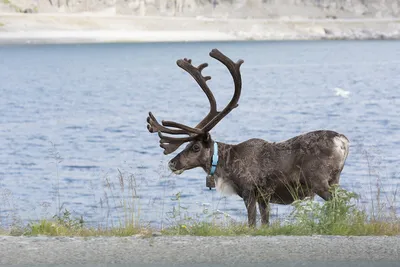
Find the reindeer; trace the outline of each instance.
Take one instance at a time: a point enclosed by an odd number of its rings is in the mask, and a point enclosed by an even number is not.
[[[340,175],[349,152],[349,141],[344,135],[328,130],[319,130],[305,133],[281,142],[269,142],[257,138],[253,138],[238,144],[228,144],[214,141],[209,132],[229,113],[238,106],[242,85],[240,66],[245,61],[239,60],[235,63],[217,49],[213,49],[209,55],[226,66],[233,78],[234,84],[234,94],[227,106],[221,111],[217,111],[216,101],[206,82],[212,77],[202,75],[202,70],[209,65],[204,63],[195,68],[189,59],[184,58],[177,61],[177,65],[192,76],[206,95],[210,104],[209,112],[194,128],[172,121],[164,121],[160,124],[150,111],[147,120],[149,133],[158,133],[160,140],[160,147],[164,149],[164,154],[168,155],[178,149],[182,144],[187,143],[186,148],[169,161],[168,165],[171,171],[178,175],[187,170],[200,167],[209,175],[214,178],[216,189],[224,195],[236,194],[242,198],[247,209],[249,227],[256,227],[256,204],[258,203],[262,225],[267,225],[269,221],[269,203],[290,204],[295,200],[317,195],[326,201],[331,199],[330,187],[339,183]]]

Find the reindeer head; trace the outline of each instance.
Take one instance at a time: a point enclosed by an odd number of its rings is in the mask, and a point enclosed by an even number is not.
[[[235,89],[234,95],[228,105],[221,111],[217,111],[217,105],[213,94],[207,85],[206,81],[212,78],[209,76],[203,76],[201,72],[208,64],[204,63],[195,68],[191,63],[191,59],[181,59],[177,61],[177,65],[189,73],[194,78],[208,98],[210,105],[210,111],[198,125],[194,128],[178,123],[171,121],[162,121],[161,125],[150,111],[149,113],[147,129],[152,133],[157,132],[160,139],[160,147],[164,149],[164,154],[166,155],[171,153],[178,149],[181,145],[187,142],[189,143],[183,151],[169,161],[169,167],[174,173],[180,174],[184,171],[198,167],[202,167],[207,173],[211,167],[211,160],[214,150],[213,146],[214,142],[209,134],[210,130],[214,127],[232,110],[238,106],[238,101],[240,97],[242,82],[241,80],[240,67],[244,60],[239,60],[235,63],[223,54],[218,49],[214,49],[208,54],[212,57],[216,59],[226,66],[233,78]],[[163,134],[178,135],[187,135],[187,137],[174,137]]]

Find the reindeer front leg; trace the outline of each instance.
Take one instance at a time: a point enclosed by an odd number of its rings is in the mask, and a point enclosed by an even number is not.
[[[256,198],[254,193],[252,192],[245,192],[247,193],[243,194],[243,199],[245,203],[247,209],[248,217],[248,223],[249,227],[255,227],[256,225]]]

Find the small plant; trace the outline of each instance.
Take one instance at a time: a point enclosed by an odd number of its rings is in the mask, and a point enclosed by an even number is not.
[[[54,220],[50,221],[46,220],[42,220],[38,223],[34,223],[29,225],[26,234],[31,235],[49,235],[53,236],[62,235],[73,235],[85,230],[84,225],[84,221],[82,216],[79,218],[72,218],[71,214],[66,208],[61,215],[57,215],[53,216]]]
[[[171,199],[172,201],[176,201],[178,205],[174,205],[171,212],[167,212],[168,218],[173,226],[172,229],[174,229],[177,233],[178,234],[182,234],[186,233],[188,229],[188,225],[192,222],[192,217],[190,217],[187,211],[187,208],[181,205],[181,192],[177,192]]]
[[[63,215],[57,215],[53,216],[57,223],[70,229],[82,229],[84,225],[84,221],[82,216],[81,215],[79,219],[77,218],[73,218],[72,219],[71,214],[66,208],[62,214]]]

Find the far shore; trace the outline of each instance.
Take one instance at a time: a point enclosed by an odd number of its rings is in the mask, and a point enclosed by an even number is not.
[[[239,41],[254,40],[258,41],[275,40],[365,40],[400,39],[400,19],[298,19],[294,20],[286,19],[231,19],[204,17],[162,17],[114,15],[104,15],[92,13],[76,13],[70,14],[54,13],[23,14],[19,13],[0,13],[0,44],[12,44],[47,43],[59,44],[64,43],[90,43],[137,42],[188,42],[211,41]]]

